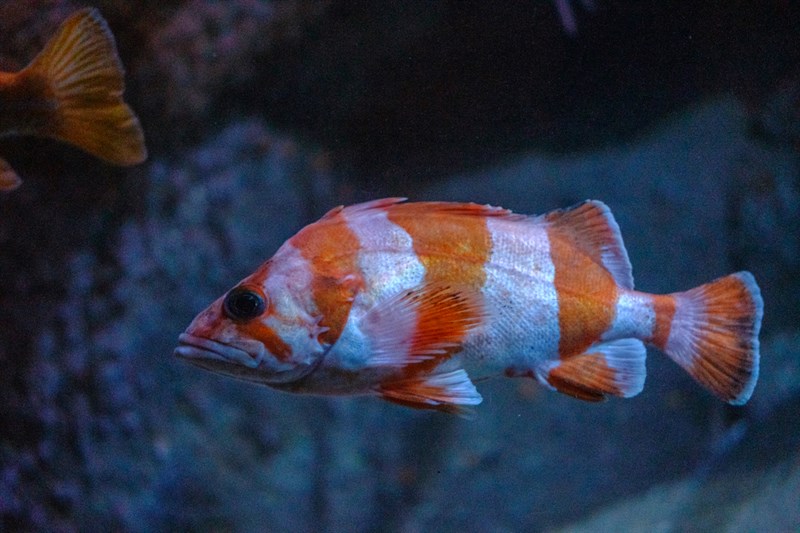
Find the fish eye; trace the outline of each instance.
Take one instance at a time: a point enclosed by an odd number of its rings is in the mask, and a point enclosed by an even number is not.
[[[238,287],[231,290],[224,299],[223,308],[226,315],[230,318],[237,321],[248,320],[261,315],[266,310],[266,299],[264,295],[258,291],[251,288],[242,287]]]

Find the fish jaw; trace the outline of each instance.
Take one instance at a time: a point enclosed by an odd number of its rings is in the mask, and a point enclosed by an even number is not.
[[[294,382],[306,377],[317,368],[322,359],[321,357],[309,364],[301,364],[294,362],[279,362],[270,354],[264,345],[256,341],[239,341],[237,346],[185,332],[179,336],[179,343],[174,352],[175,356],[208,371],[247,381],[276,386]]]
[[[209,339],[195,336],[188,333],[184,333],[179,336],[179,346],[175,349],[174,354],[189,361],[199,364],[203,360],[218,361],[236,364],[252,369],[258,368],[263,360],[264,354],[263,346],[252,354],[240,348]]]

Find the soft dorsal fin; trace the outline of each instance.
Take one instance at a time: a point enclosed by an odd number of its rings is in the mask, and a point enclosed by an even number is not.
[[[483,314],[481,302],[474,291],[443,283],[426,283],[415,288],[403,291],[393,297],[377,303],[360,319],[359,326],[372,348],[366,362],[367,366],[406,366],[446,355],[448,351],[459,347],[467,332],[481,321]]]
[[[420,374],[389,381],[379,385],[376,391],[385,400],[412,408],[437,410],[450,413],[465,415],[470,413],[464,406],[471,406],[481,403],[482,398],[464,369],[459,368],[447,371],[437,370],[429,374]]]
[[[633,289],[632,267],[622,240],[620,230],[609,208],[604,203],[594,200],[588,200],[572,207],[551,212],[544,215],[544,219],[553,229],[609,271],[619,286],[628,289]]]

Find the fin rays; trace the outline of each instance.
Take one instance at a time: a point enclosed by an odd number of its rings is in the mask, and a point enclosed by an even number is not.
[[[435,372],[431,374],[414,376],[389,381],[381,384],[375,391],[386,400],[403,405],[420,409],[429,409],[464,415],[470,412],[463,407],[480,404],[482,399],[466,372],[461,368],[453,370]]]
[[[552,228],[568,239],[575,249],[581,250],[609,271],[621,288],[633,289],[632,267],[622,240],[620,229],[609,207],[600,201],[589,200],[572,207],[555,211],[544,215],[544,219],[550,224]]]
[[[371,309],[362,320],[364,333],[369,337],[374,349],[367,362],[368,366],[404,366],[439,358],[451,350],[459,347],[467,332],[479,322],[482,316],[481,303],[472,292],[442,283],[433,283],[403,292]]]
[[[601,343],[593,347],[586,353],[558,361],[544,372],[537,373],[540,379],[560,392],[587,401],[600,401],[609,395],[624,397],[633,397],[643,389],[646,373],[645,363],[646,349],[641,341],[634,339],[621,339]]]
[[[676,310],[672,321],[668,338],[658,346],[696,380],[721,399],[735,405],[740,405],[746,402],[751,395],[758,377],[759,359],[759,343],[758,339],[763,311],[763,302],[758,285],[750,272],[738,272],[687,291],[668,296],[674,298]]]
[[[122,99],[124,84],[124,71],[118,56],[113,37],[107,24],[95,8],[87,8],[79,11],[64,22],[56,35],[26,69],[32,73],[37,73],[46,79],[57,103],[56,118],[39,133],[61,139],[113,164],[130,165],[141,163],[147,155],[142,132],[138,119]]]

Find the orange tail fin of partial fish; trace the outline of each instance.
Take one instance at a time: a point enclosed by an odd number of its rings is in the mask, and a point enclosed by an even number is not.
[[[763,302],[758,285],[750,272],[738,272],[687,291],[656,297],[657,330],[653,343],[689,373],[692,377],[722,400],[735,405],[743,405],[750,398],[758,378],[759,364],[759,334],[763,312]]]
[[[42,127],[41,134],[54,137],[74,145],[112,164],[129,165],[141,163],[147,156],[142,129],[136,116],[123,100],[124,82],[124,71],[119,58],[113,36],[106,22],[95,8],[87,8],[79,11],[65,21],[54,36],[25,70],[45,78],[54,98],[57,110],[54,119]]]
[[[4,159],[0,158],[0,190],[5,192],[14,190],[21,184],[21,180],[14,170],[11,167]]]

